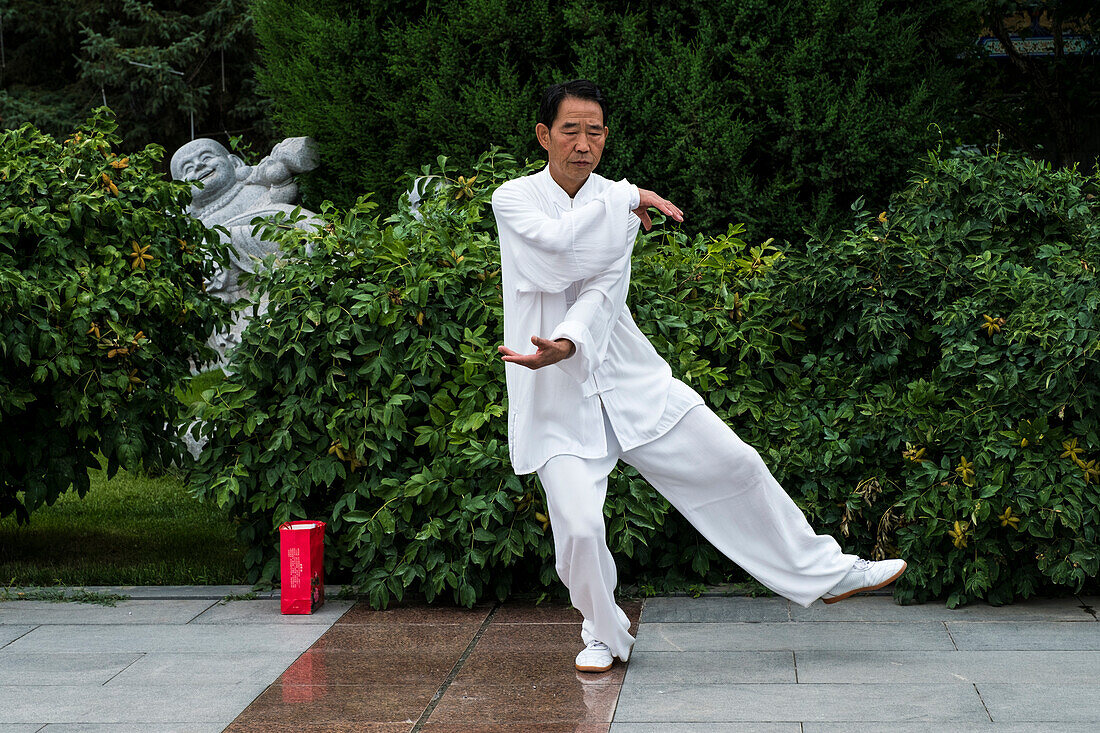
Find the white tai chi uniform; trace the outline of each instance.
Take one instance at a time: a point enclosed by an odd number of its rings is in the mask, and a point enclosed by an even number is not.
[[[678,379],[635,324],[626,305],[632,248],[641,222],[631,211],[639,205],[638,189],[626,181],[612,182],[593,173],[571,200],[546,169],[505,183],[491,199],[500,237],[506,346],[520,353],[534,353],[531,336],[572,340],[577,352],[552,366],[535,370],[507,363],[509,457],[518,475],[537,471],[546,493],[558,573],[570,592],[571,603],[583,613],[582,640],[602,640],[616,657],[627,661],[633,642],[626,614],[615,604],[616,567],[606,544],[603,510],[608,475],[620,458],[634,467],[718,549],[770,589],[806,607],[841,581],[858,557],[844,554],[833,537],[815,534],[802,513],[769,472],[759,455],[704,405],[700,395]]]

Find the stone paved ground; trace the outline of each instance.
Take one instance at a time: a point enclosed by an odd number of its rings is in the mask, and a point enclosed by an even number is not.
[[[333,600],[314,616],[282,617],[274,597],[224,603],[217,600],[247,588],[124,588],[134,598],[113,608],[79,603],[0,602],[0,731],[127,733],[139,731],[372,731],[376,733],[677,733],[886,731],[900,733],[935,730],[1074,733],[1100,730],[1100,627],[1096,613],[1100,598],[1034,600],[999,609],[979,605],[953,611],[936,604],[900,608],[883,594],[803,609],[780,599],[735,597],[655,598],[623,605],[639,624],[632,662],[601,675],[576,673],[570,663],[579,646],[579,614],[563,605],[512,602],[467,609],[409,606],[381,612]]]
[[[221,603],[223,597],[248,591],[247,587],[100,589],[131,595],[132,599],[113,606],[37,601],[0,601],[0,733],[46,730],[50,733],[135,733],[139,731],[181,731],[200,733],[221,731],[354,604],[348,601],[331,601],[313,616],[280,616],[277,598]]]
[[[615,713],[611,733],[725,733],[729,731],[805,732],[874,731],[901,733],[936,730],[965,731],[1100,731],[1100,633],[1095,598],[1034,600],[998,609],[980,604],[952,611],[935,604],[901,607],[882,595],[857,597],[829,606],[819,603],[805,609],[781,599],[721,598],[654,598],[646,603],[638,637]]]

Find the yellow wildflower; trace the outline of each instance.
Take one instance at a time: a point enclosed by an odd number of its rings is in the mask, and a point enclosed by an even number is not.
[[[1006,322],[1004,318],[999,318],[995,319],[988,315],[983,315],[984,323],[979,327],[985,330],[988,336],[991,336],[995,333],[999,333],[1002,327]]]
[[[1001,527],[1010,526],[1017,530],[1020,520],[1018,516],[1013,515],[1011,507],[1006,507],[1004,513],[998,517],[1001,521]]]
[[[1083,452],[1083,448],[1077,447],[1078,439],[1076,437],[1063,442],[1062,445],[1064,452],[1060,454],[1059,458],[1069,458],[1072,460],[1077,460],[1077,456]]]
[[[145,260],[153,260],[153,256],[146,253],[151,245],[146,245],[142,248],[136,241],[132,241],[132,253],[129,255],[132,259],[131,268],[146,270]]]
[[[957,520],[953,523],[953,528],[949,530],[948,534],[952,537],[953,543],[956,548],[963,548],[967,546],[967,541],[966,534],[969,524],[966,522],[961,522]]]
[[[962,480],[965,485],[970,486],[974,485],[975,472],[973,468],[973,464],[967,460],[965,456],[961,457],[959,466],[955,468],[955,472]]]
[[[907,445],[908,449],[903,452],[903,458],[915,462],[922,462],[927,459],[923,458],[927,448],[921,448],[917,449],[908,444]]]
[[[459,189],[454,198],[458,200],[464,197],[469,198],[474,198],[474,192],[472,187],[478,176],[476,174],[467,180],[464,176],[458,176],[458,181]]]

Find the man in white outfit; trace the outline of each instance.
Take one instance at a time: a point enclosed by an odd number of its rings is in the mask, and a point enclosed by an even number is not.
[[[904,560],[869,562],[843,552],[833,537],[815,534],[802,513],[772,476],[760,457],[709,409],[694,390],[676,378],[634,322],[626,305],[632,248],[640,225],[650,228],[649,207],[682,222],[682,210],[653,192],[594,174],[607,138],[606,101],[594,83],[580,80],[548,87],[540,106],[536,135],[548,155],[548,165],[538,173],[503,183],[491,199],[500,237],[506,342],[498,348],[506,364],[510,457],[516,474],[538,473],[546,494],[559,576],[569,589],[571,602],[583,614],[581,651],[575,665],[581,671],[606,671],[616,657],[626,662],[633,644],[628,618],[615,602],[616,568],[606,542],[603,508],[609,473],[620,459],[635,467],[710,542],[769,589],[806,607],[819,598],[829,603],[892,583],[906,569]]]

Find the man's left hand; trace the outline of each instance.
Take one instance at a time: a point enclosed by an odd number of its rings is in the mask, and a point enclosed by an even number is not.
[[[498,351],[502,356],[502,360],[506,362],[515,363],[533,370],[554,364],[572,356],[576,349],[572,341],[562,338],[553,341],[534,336],[530,339],[537,348],[536,354],[520,354],[502,345],[498,347]]]

